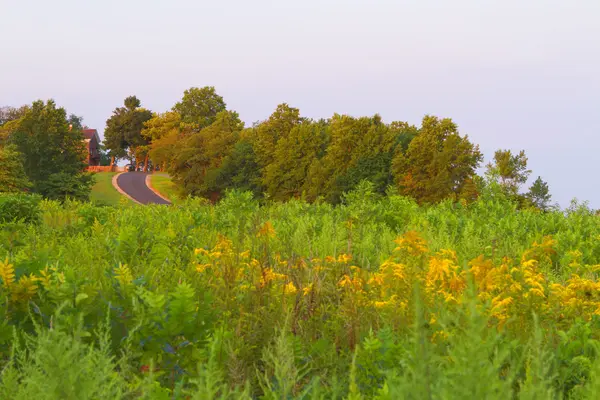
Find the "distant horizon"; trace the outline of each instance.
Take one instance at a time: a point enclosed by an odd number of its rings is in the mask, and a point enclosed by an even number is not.
[[[362,116],[380,115],[387,123],[398,119],[419,126],[423,116],[429,114],[453,120],[485,156],[484,167],[497,149],[525,150],[532,173],[529,185],[538,175],[548,182],[553,200],[566,208],[574,197],[600,209],[600,180],[593,175],[600,130],[600,52],[594,50],[600,37],[600,2],[593,0],[532,0],[524,4],[516,0],[481,2],[473,0],[442,1],[340,0],[295,2],[259,0],[250,3],[239,0],[216,3],[186,0],[168,2],[132,0],[124,3],[113,0],[97,2],[27,0],[22,2],[4,2],[0,33],[5,39],[0,74],[0,106],[17,106],[51,98],[68,112],[84,117],[83,123],[103,134],[106,120],[128,95],[136,95],[145,107],[156,113],[169,110],[189,87],[214,86],[231,110],[235,110],[247,125],[266,119],[281,102],[300,109],[302,116],[315,119],[331,117],[335,113]]]

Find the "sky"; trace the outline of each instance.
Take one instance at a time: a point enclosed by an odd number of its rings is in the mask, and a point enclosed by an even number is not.
[[[40,99],[54,99],[59,105],[84,118],[84,123],[102,133],[107,119],[129,94],[140,98],[144,107],[160,112],[170,109],[189,87],[215,86],[217,91],[247,124],[267,118],[280,102],[299,108],[304,117],[327,118],[337,113],[359,116],[380,114],[386,122],[399,120],[418,125],[425,114],[452,118],[462,132],[479,145],[488,163],[496,149],[526,150],[533,179],[540,175],[549,185],[555,201],[565,208],[574,197],[600,209],[600,183],[596,153],[600,148],[600,0],[293,0],[143,0],[0,0],[0,105],[18,106]]]

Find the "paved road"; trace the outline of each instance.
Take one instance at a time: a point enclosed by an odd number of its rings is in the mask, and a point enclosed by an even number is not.
[[[148,174],[141,172],[130,172],[122,174],[117,177],[117,184],[123,191],[137,201],[143,204],[170,204],[170,203],[154,193],[152,190],[147,187],[145,180]]]

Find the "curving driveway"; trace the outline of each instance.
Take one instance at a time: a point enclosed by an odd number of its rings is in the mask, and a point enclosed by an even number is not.
[[[142,204],[169,204],[171,203],[156,194],[146,185],[146,178],[148,174],[141,172],[128,172],[118,175],[116,180],[116,184],[123,192],[134,200]]]

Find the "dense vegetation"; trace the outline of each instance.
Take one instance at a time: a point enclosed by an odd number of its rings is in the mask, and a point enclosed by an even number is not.
[[[445,199],[473,201],[481,191],[482,179],[475,173],[484,158],[478,147],[460,133],[456,124],[451,119],[425,115],[419,128],[402,121],[385,123],[380,116],[358,117],[335,114],[330,119],[314,120],[301,116],[300,110],[283,103],[267,119],[246,127],[235,111],[228,110],[222,97],[211,87],[186,89],[181,101],[164,113],[153,113],[142,107],[140,100],[133,96],[126,98],[123,107],[118,107],[107,121],[104,144],[112,157],[129,158],[133,164],[143,165],[144,170],[157,169],[168,172],[182,195],[193,195],[216,201],[229,189],[251,191],[256,198],[283,201],[298,197],[310,202],[322,200],[335,204],[340,202],[343,194],[354,189],[364,180],[371,182],[376,192],[383,195],[392,187],[392,192],[412,197],[420,203],[436,203]],[[548,186],[540,177],[526,194],[519,191],[531,172],[524,151],[514,155],[510,150],[498,150],[488,168],[486,177],[500,183],[506,194],[518,201],[521,207],[549,208],[551,204]]]
[[[63,204],[23,195],[0,195],[0,211],[12,217],[0,219],[0,303],[5,317],[0,327],[1,397],[19,399],[215,398],[418,399],[498,399],[597,398],[600,391],[599,337],[600,289],[597,279],[600,262],[600,223],[586,206],[574,203],[568,210],[543,213],[534,209],[522,210],[500,190],[488,186],[473,203],[445,201],[435,206],[420,206],[412,199],[395,194],[380,197],[375,185],[364,183],[342,198],[341,206],[297,200],[260,206],[249,193],[231,192],[215,205],[194,199],[172,207],[125,205],[114,208],[67,201]]]
[[[484,178],[475,174],[483,159],[479,147],[459,132],[458,127],[451,119],[426,115],[419,127],[400,121],[385,123],[379,115],[360,117],[335,114],[329,119],[314,120],[301,116],[299,109],[281,103],[266,120],[247,128],[236,112],[229,109],[213,87],[187,89],[181,100],[165,113],[151,113],[136,96],[128,96],[106,121],[104,144],[101,154],[102,163],[110,165],[124,159],[146,171],[159,169],[169,173],[181,197],[191,195],[218,201],[228,189],[250,191],[258,199],[285,201],[294,198],[339,204],[344,193],[353,190],[363,181],[370,181],[378,194],[397,193],[411,197],[419,203],[433,204],[447,199],[470,202],[476,199],[484,184]],[[0,107],[0,193],[31,189],[47,198],[63,200],[67,198],[87,200],[94,182],[92,176],[83,172],[85,153],[81,135],[82,118],[68,114],[51,100],[17,108]],[[544,210],[552,207],[548,185],[539,177],[525,194],[520,191],[530,176],[524,151],[514,155],[510,150],[498,150],[486,171],[485,180],[499,183],[505,194],[518,202],[521,208],[532,207]]]
[[[41,101],[34,101],[31,106],[24,106],[18,109],[4,108],[0,109],[0,192],[16,192],[29,189],[47,198],[61,200],[67,198],[87,200],[93,183],[93,177],[85,172],[86,152],[82,134],[81,118],[74,115],[67,116],[66,110],[56,106],[55,101],[50,100],[45,103]]]
[[[380,116],[358,117],[337,114],[324,121],[302,117],[299,110],[281,103],[269,118],[248,128],[212,87],[186,89],[182,99],[165,113],[151,113],[132,95],[106,121],[103,161],[109,164],[124,158],[145,169],[170,173],[153,175],[152,184],[176,201],[172,207],[135,205],[121,198],[110,184],[111,173],[98,178],[93,203],[86,202],[94,179],[85,170],[81,120],[48,100],[19,108],[0,108],[0,308],[5,315],[0,328],[0,398],[29,399],[254,399],[480,399],[596,399],[600,393],[600,223],[595,213],[576,201],[564,212],[552,204],[548,186],[540,177],[524,192],[530,174],[525,153],[498,149],[482,176],[476,175],[484,156],[452,120],[425,115],[419,127],[403,122],[384,123]]]

